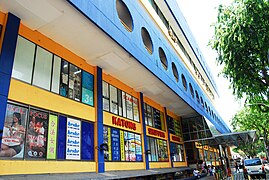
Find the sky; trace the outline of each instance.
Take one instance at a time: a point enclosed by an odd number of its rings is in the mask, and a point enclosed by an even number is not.
[[[237,101],[233,95],[232,96],[232,91],[229,87],[229,83],[227,79],[221,76],[223,75],[217,76],[221,70],[221,66],[217,66],[216,59],[217,55],[215,51],[211,49],[208,45],[209,40],[213,37],[214,33],[214,29],[211,25],[217,20],[217,13],[218,13],[217,9],[219,4],[228,5],[233,1],[231,0],[177,0],[180,9],[184,16],[195,39],[211,71],[217,85],[218,91],[220,97],[216,101],[216,108],[218,112],[225,122],[230,126],[230,121],[235,114],[239,111],[241,107],[241,103]]]

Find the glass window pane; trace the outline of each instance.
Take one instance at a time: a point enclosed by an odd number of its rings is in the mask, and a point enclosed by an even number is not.
[[[89,105],[93,106],[94,104],[94,76],[91,74],[84,71],[82,71],[82,102]]]
[[[118,115],[121,116],[122,116],[122,92],[119,88],[118,90],[118,111],[119,109]]]
[[[126,93],[124,92],[122,92],[122,99],[123,113],[123,117],[126,117]]]
[[[151,148],[149,149],[151,149],[151,153],[152,161],[157,161],[157,152],[156,154],[157,148],[156,143],[156,139],[152,138],[151,139],[150,144]]]
[[[54,55],[53,70],[52,80],[52,84],[51,91],[56,93],[59,94],[60,81],[60,77],[61,63],[61,58],[57,56]]]
[[[132,101],[132,96],[126,93],[126,100],[127,114],[127,118],[132,119],[133,119],[133,108],[132,103],[133,99]]]
[[[44,49],[38,46],[37,48],[35,64],[34,71],[33,81],[33,85],[43,88],[47,90],[50,90],[51,75],[52,63],[52,53],[51,53]]]
[[[145,124],[148,125],[148,116],[147,109],[147,105],[148,104],[144,103],[144,111],[145,115],[144,113],[145,119]]]
[[[103,110],[108,111],[109,111],[109,84],[104,81],[103,82]]]
[[[118,114],[118,103],[117,92],[117,88],[111,85],[110,86],[110,112],[114,114]]]
[[[74,65],[72,64],[70,64],[69,71],[69,90],[68,92],[69,98],[73,99],[77,101],[80,101],[81,97],[81,69],[80,69]]]
[[[133,106],[134,120],[138,122],[139,122],[139,116],[138,103],[138,99],[133,97]]]
[[[146,150],[149,150],[151,152],[150,140],[150,137],[147,137],[147,143],[148,149]],[[152,161],[151,157],[151,153],[150,154],[149,152],[148,157],[149,161]]]
[[[152,107],[148,105],[147,106],[147,110],[148,124],[149,126],[153,126],[153,122],[152,111]]]
[[[67,97],[68,85],[68,62],[64,60],[62,60],[61,65],[61,80],[60,91],[60,95],[65,96],[63,97]]]
[[[12,73],[12,77],[13,77],[28,83],[31,83],[33,67],[34,56],[35,50],[35,44],[31,42],[20,36],[18,36],[17,44],[14,61],[13,69]]]
[[[136,145],[135,140],[135,134],[133,133],[128,132],[129,145],[130,155],[129,153],[130,159],[128,160],[132,161],[136,161],[136,148],[135,143]]]
[[[136,156],[136,161],[138,161],[142,162],[143,161],[142,154],[142,147],[141,136],[137,134],[135,134],[135,150],[136,154],[135,152]]]

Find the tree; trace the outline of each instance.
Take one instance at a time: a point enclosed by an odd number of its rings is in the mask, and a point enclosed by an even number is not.
[[[238,148],[247,154],[251,156],[256,156],[258,152],[264,151],[265,150],[264,143],[265,141],[266,147],[269,145],[269,133],[268,124],[269,114],[266,112],[261,111],[257,108],[255,106],[257,105],[250,106],[246,106],[239,112],[233,117],[231,124],[233,128],[237,131],[244,131],[251,130],[255,129],[258,137],[264,137],[263,141],[256,141],[256,142],[243,145],[240,145]]]
[[[219,6],[218,13],[218,17],[217,21],[214,25],[215,29],[215,34],[213,38],[210,42],[212,48],[216,50],[218,54],[217,63],[224,66],[222,73],[226,78],[230,80],[233,91],[238,98],[242,98],[245,94],[249,100],[256,96],[261,97],[268,102],[269,96],[269,0],[236,0],[229,6]]]

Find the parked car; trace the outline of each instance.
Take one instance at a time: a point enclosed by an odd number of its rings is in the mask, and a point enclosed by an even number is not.
[[[254,159],[245,159],[244,162],[245,169],[248,175],[250,175],[252,177],[257,178],[261,178],[259,177],[265,178],[266,176],[265,170],[264,168],[264,164],[263,164],[261,159],[257,158],[252,158]]]

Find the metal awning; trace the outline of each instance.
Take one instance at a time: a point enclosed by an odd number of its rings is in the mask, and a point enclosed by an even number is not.
[[[213,137],[209,138],[199,139],[187,141],[184,142],[196,142],[203,141],[204,146],[205,145],[214,146],[222,145],[223,146],[238,146],[242,144],[252,143],[256,138],[256,131],[254,130],[249,130],[251,131],[236,132],[224,134],[217,135],[213,135]]]
[[[250,130],[252,131],[237,132],[225,134],[217,135],[214,136],[215,140],[215,143],[214,141],[210,143],[214,143],[225,146],[238,146],[242,144],[252,143],[256,138],[256,131],[254,130]]]

